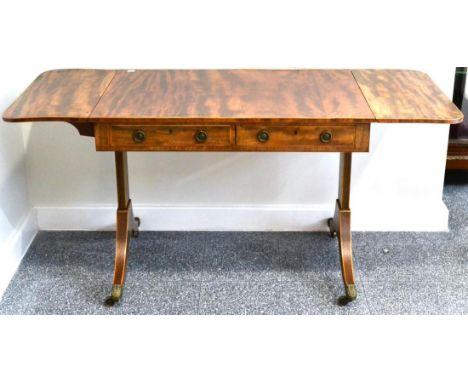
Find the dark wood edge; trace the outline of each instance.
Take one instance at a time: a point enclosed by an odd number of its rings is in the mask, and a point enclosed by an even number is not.
[[[134,146],[104,146],[96,147],[96,151],[105,151],[112,152],[116,151],[139,152],[167,152],[165,151],[180,152],[320,152],[324,153],[349,152],[368,152],[368,149],[355,148],[351,145],[338,147],[336,146],[328,148],[315,146],[314,147],[308,146],[275,146],[264,148],[256,146],[210,146],[167,146],[153,147],[150,149],[138,149]]]
[[[379,119],[373,122],[378,123],[420,123],[441,124],[454,124],[463,122],[464,119],[462,114],[461,118],[455,119],[422,119],[424,118],[418,119],[407,119],[403,118],[399,119],[389,119],[385,118]]]
[[[97,119],[79,118],[68,119],[51,117],[45,118],[40,117],[36,118],[9,118],[1,117],[4,122],[65,122],[72,123],[72,121],[83,123],[107,123],[127,125],[142,124],[229,124],[233,123],[242,124],[344,124],[367,123],[409,123],[454,124],[464,122],[463,114],[460,118],[454,119],[409,119],[405,118],[397,119],[390,119],[386,118],[378,119],[354,119],[350,118],[332,119],[317,119],[271,118],[273,119],[263,118],[235,119],[229,118],[133,118],[101,118]]]
[[[454,160],[448,159],[446,162],[446,171],[455,170],[468,170],[468,156],[467,159],[461,159],[463,160],[457,159],[459,160]]]
[[[93,123],[85,122],[68,122],[72,125],[77,129],[80,135],[84,136],[93,137],[95,136],[95,132],[94,125]]]

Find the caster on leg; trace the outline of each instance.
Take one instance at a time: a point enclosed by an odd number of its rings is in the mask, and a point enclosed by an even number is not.
[[[327,222],[328,226],[330,230],[330,234],[331,238],[335,238],[337,237],[337,233],[334,227],[333,226],[333,218],[329,218]]]
[[[105,301],[105,305],[108,306],[112,306],[120,300],[122,295],[122,286],[120,285],[113,285],[112,290],[111,296],[108,297]]]
[[[345,285],[346,293],[346,295],[339,297],[338,301],[338,305],[343,306],[345,306],[352,301],[356,299],[357,295],[357,294],[354,283],[349,285]]]
[[[134,219],[136,223],[137,227],[137,228],[132,229],[131,234],[133,238],[138,238],[139,234],[139,229],[141,221],[139,217],[135,217]]]

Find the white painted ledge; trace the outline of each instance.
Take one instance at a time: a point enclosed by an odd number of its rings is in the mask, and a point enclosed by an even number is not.
[[[141,220],[141,230],[156,231],[250,231],[311,231],[324,230],[326,226],[326,220],[332,215],[332,206],[328,205],[298,206],[283,205],[277,206],[174,206],[150,206],[134,205],[134,212]],[[115,206],[87,206],[85,207],[36,207],[39,227],[42,230],[114,230],[116,210]]]
[[[307,205],[219,206],[198,206],[188,205],[178,206],[156,205],[141,205],[135,204],[134,209],[135,215],[141,218],[141,229],[151,231],[268,231],[327,231],[327,219],[333,215],[334,204]],[[448,227],[448,211],[443,201],[425,201],[413,202],[403,201],[383,202],[379,200],[367,200],[365,208],[358,203],[352,204],[352,230],[357,231],[446,231]],[[115,230],[115,206],[93,206],[47,207],[36,207],[39,230]]]

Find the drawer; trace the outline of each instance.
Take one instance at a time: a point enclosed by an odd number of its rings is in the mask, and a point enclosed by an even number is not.
[[[204,151],[230,149],[235,139],[235,131],[233,126],[229,125],[214,125],[210,126],[194,125],[113,125],[101,124],[96,127],[96,149],[102,151]]]
[[[303,125],[283,126],[275,125],[271,126],[261,125],[241,125],[237,126],[236,142],[240,150],[250,151],[315,151],[332,152],[355,151],[368,151],[369,145],[369,136],[370,124],[359,124],[357,125],[338,125],[334,126],[326,125],[319,126]]]

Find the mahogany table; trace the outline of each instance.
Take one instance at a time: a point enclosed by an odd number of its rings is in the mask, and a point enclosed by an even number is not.
[[[48,71],[41,74],[5,112],[2,119],[12,122],[35,121],[63,121],[74,125],[82,136],[94,137],[97,151],[115,151],[117,183],[117,213],[115,265],[112,292],[106,303],[111,306],[122,297],[130,237],[138,237],[139,218],[134,218],[129,193],[127,151],[226,151],[341,152],[339,189],[334,218],[329,220],[330,233],[338,238],[345,295],[339,299],[340,304],[346,304],[356,298],[352,256],[350,194],[351,166],[352,152],[368,152],[371,123],[423,122],[428,123],[459,123],[464,116],[425,73],[408,70],[94,70],[66,69]]]

